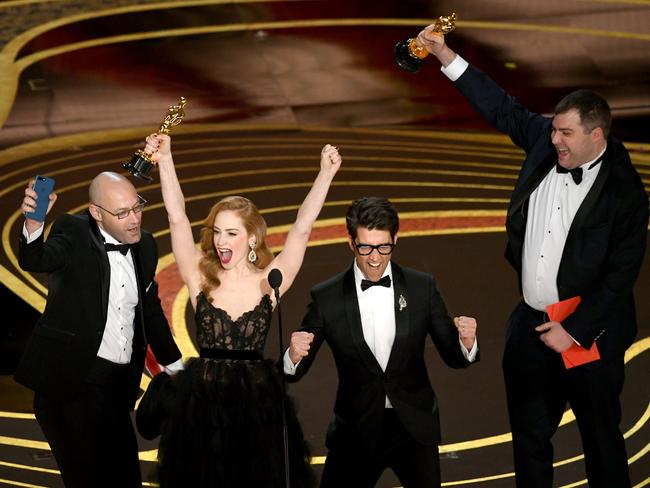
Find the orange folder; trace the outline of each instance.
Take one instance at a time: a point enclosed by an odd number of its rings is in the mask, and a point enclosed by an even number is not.
[[[596,342],[595,340],[590,349],[584,348],[575,343],[568,349],[561,353],[565,367],[568,369],[587,363],[599,360],[600,356]],[[575,311],[581,300],[581,296],[577,296],[555,303],[551,304],[546,307],[546,311],[550,321],[562,322],[571,314]]]

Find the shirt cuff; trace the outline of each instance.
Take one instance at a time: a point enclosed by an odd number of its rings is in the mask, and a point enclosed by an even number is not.
[[[453,61],[446,67],[442,66],[441,69],[442,73],[446,75],[453,83],[465,72],[469,65],[467,61],[457,54]]]
[[[569,337],[571,337],[571,338],[574,342],[576,344],[581,347],[582,347],[579,341],[578,341],[570,334],[569,333]]]
[[[472,349],[468,350],[459,338],[459,342],[461,347],[461,350],[464,356],[469,362],[473,362],[475,361],[478,350],[478,341],[476,337],[475,338],[474,343]]]
[[[23,235],[26,240],[26,243],[29,244],[36,240],[37,239],[42,235],[44,228],[44,224],[43,224],[35,231],[30,235],[27,230],[26,228],[26,224],[24,224],[23,227]]]
[[[289,356],[289,351],[288,348],[284,355],[283,359],[284,369],[284,373],[287,375],[291,375],[291,376],[295,375],[297,367],[300,362],[294,365],[292,361]]]
[[[182,358],[181,358],[176,361],[175,362],[168,365],[162,367],[167,374],[172,375],[181,371],[184,369],[184,364]]]

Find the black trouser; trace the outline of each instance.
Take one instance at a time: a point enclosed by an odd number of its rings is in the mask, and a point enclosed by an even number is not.
[[[553,449],[551,438],[557,429],[568,401],[575,415],[582,440],[587,474],[590,488],[625,488],[630,486],[624,439],[620,430],[621,410],[619,397],[624,383],[624,357],[607,358],[569,369],[565,368],[560,354],[547,347],[533,328],[548,320],[542,314],[522,303],[515,309],[510,318],[503,362],[503,366],[512,434],[517,488],[551,488],[553,478]]]
[[[37,420],[52,450],[67,488],[87,488],[91,487],[114,488],[142,488],[137,443],[130,415],[125,398],[125,388],[129,365],[118,365],[98,358],[82,391],[61,401],[36,392],[34,399],[34,409]]]
[[[385,409],[380,435],[378,444],[372,449],[359,447],[358,442],[342,442],[328,451],[320,486],[322,488],[370,488],[374,486],[385,469],[391,467],[405,488],[438,488],[441,482],[438,449],[438,445],[428,446],[416,442],[403,426],[392,409]]]

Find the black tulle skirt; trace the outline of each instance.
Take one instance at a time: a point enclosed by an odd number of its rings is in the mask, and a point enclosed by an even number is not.
[[[162,372],[153,379],[142,400],[136,414],[136,424],[142,436],[149,439],[161,436],[158,457],[158,482],[162,488],[211,487],[280,488],[285,486],[282,406],[284,401],[287,423],[291,487],[298,488],[315,486],[315,478],[309,463],[310,454],[297,418],[293,403],[287,395],[280,375],[275,364],[269,360],[239,360],[194,358],[187,363],[184,370],[171,378]]]

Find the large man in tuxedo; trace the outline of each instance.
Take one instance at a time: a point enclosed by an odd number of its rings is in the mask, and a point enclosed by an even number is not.
[[[508,240],[506,257],[518,273],[522,299],[508,321],[503,365],[513,441],[517,487],[523,488],[551,488],[553,473],[553,447],[550,439],[557,428],[568,400],[575,414],[583,443],[589,487],[630,487],[624,440],[619,426],[621,418],[620,395],[624,380],[624,353],[637,335],[633,289],[645,251],[648,221],[648,197],[623,145],[610,135],[611,115],[607,102],[593,91],[581,90],[571,93],[557,104],[553,118],[528,111],[487,76],[470,65],[447,46],[442,35],[434,34],[430,25],[419,34],[417,41],[442,62],[443,71],[478,112],[497,129],[508,134],[516,145],[525,150],[526,157],[511,197],[506,223]],[[595,344],[600,354],[599,360],[567,369],[560,354],[575,346],[588,349]],[[547,305],[577,296],[582,298],[577,310],[562,322],[550,321],[545,312]]]
[[[346,214],[349,244],[355,260],[347,270],[316,286],[311,291],[311,300],[300,330],[292,334],[290,347],[283,358],[288,381],[297,381],[308,371],[323,341],[327,341],[334,355],[339,379],[336,402],[326,441],[328,451],[320,487],[344,487],[367,488],[374,486],[384,469],[391,467],[406,488],[429,488],[440,486],[440,471],[438,455],[440,436],[438,404],[425,368],[424,349],[427,335],[431,336],[444,361],[451,367],[462,368],[477,360],[476,321],[468,317],[450,318],[432,275],[401,267],[391,260],[399,225],[397,209],[384,198],[364,197],[353,202]]]
[[[56,458],[66,487],[85,488],[92,487],[141,487],[137,443],[129,412],[135,405],[147,347],[150,343],[158,361],[172,372],[182,368],[181,354],[175,344],[161,307],[154,278],[157,262],[157,249],[152,235],[140,229],[144,202],[127,179],[117,173],[101,173],[92,182],[89,190],[90,206],[85,215],[63,215],[54,222],[47,239],[43,235],[44,223],[26,218],[19,246],[19,264],[26,271],[48,273],[48,300],[43,314],[36,325],[15,375],[16,381],[34,390],[34,412]],[[30,184],[26,189],[21,211],[30,212],[35,208],[37,196]],[[54,193],[50,198],[48,213],[56,199]]]

